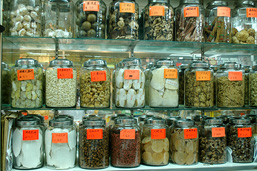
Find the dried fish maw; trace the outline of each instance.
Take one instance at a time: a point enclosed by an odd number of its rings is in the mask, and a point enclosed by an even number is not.
[[[168,152],[164,152],[163,155],[163,164],[167,164],[169,161],[169,153]]]
[[[164,139],[163,140],[164,145],[163,143],[163,148],[167,153],[169,150],[169,142],[168,138],[166,138]]]
[[[68,144],[70,149],[72,149],[76,147],[76,134],[75,130],[71,130],[73,131],[68,132]]]
[[[186,146],[186,153],[193,153],[195,150],[193,141],[189,141],[191,140],[187,141]]]
[[[140,84],[140,88],[144,88],[145,84],[145,80],[146,82],[145,77],[145,73],[141,71],[140,70],[141,76],[140,82],[141,80]]]
[[[186,154],[183,152],[175,152],[174,157],[174,161],[175,163],[180,165],[184,165],[186,161]]]
[[[57,148],[53,148],[52,157],[54,159],[53,162],[54,166],[57,168],[63,169],[68,168],[70,167],[69,163],[70,157],[66,157],[69,156],[70,156],[69,148],[63,148],[59,147]]]
[[[22,165],[26,168],[36,168],[40,163],[40,154],[41,156],[40,148],[37,143],[36,141],[23,141],[22,146]],[[39,141],[38,139],[37,141]]]
[[[115,83],[116,81],[116,87],[118,88],[122,88],[124,83],[124,69],[119,69],[118,72],[115,72],[116,78]]]
[[[145,152],[142,154],[142,158],[144,162],[148,164],[152,163],[153,159],[152,160],[152,156],[150,152]]]
[[[152,144],[150,143],[148,143],[144,145],[143,148],[146,152],[154,153],[154,151],[152,149]]]
[[[136,99],[137,103],[136,107],[143,107],[144,106],[145,98],[145,94],[144,89],[139,89],[137,92]]]
[[[185,141],[181,139],[179,139],[175,141],[175,147],[177,151],[184,151],[185,143]]]
[[[196,154],[194,153],[189,153],[191,154],[187,154],[186,159],[186,164],[189,165],[193,164],[195,162]]]
[[[144,144],[151,142],[151,137],[145,137],[142,141],[143,145]]]
[[[158,165],[160,165],[164,160],[164,156],[162,152],[158,153],[153,153],[153,155],[152,159],[153,159],[152,163]]]
[[[132,80],[124,80],[124,84],[123,87],[125,90],[129,90],[132,86]]]
[[[164,88],[165,83],[164,74],[164,69],[162,68],[157,69],[153,70],[152,75],[151,84],[150,82],[151,87],[157,90],[165,89]]]
[[[15,129],[14,133],[13,134],[13,140],[12,144],[13,142],[12,147],[13,153],[15,157],[18,157],[21,151],[22,141],[22,133],[19,129]]]
[[[150,86],[149,93],[149,100],[150,98],[149,103],[149,105],[153,107],[157,107],[161,106],[162,102],[162,96],[158,93],[159,92]]]
[[[127,98],[127,94],[125,90],[124,89],[120,89],[119,92],[119,97],[118,98],[119,102],[119,106],[121,107],[125,107],[125,103]]]
[[[155,153],[159,153],[163,151],[163,149],[164,143],[162,139],[159,140],[159,139],[155,140],[152,140],[152,149]]]
[[[177,91],[174,91],[166,89],[164,93],[162,104],[163,106],[168,107],[174,107],[178,106],[178,102],[179,98],[178,93]]]
[[[128,93],[127,94],[127,100],[126,98],[127,102],[126,106],[129,107],[134,107],[136,98],[136,91],[133,89],[129,89]]]

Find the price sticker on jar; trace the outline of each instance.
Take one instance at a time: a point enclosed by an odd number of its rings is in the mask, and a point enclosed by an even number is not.
[[[217,16],[220,17],[231,17],[231,8],[227,7],[218,7],[217,10]]]
[[[237,128],[238,134],[238,138],[245,138],[252,137],[252,128]]]
[[[221,128],[212,128],[212,137],[225,137],[225,128],[223,127],[219,127]]]
[[[177,79],[178,75],[178,73],[177,69],[164,69],[164,78],[169,79]]]
[[[84,1],[83,4],[83,11],[92,11],[99,12],[100,6],[98,1]]]
[[[211,79],[211,71],[196,71],[196,80],[199,81],[210,81]]]
[[[163,6],[150,6],[149,9],[149,16],[165,16],[165,7]]]
[[[195,7],[197,6],[193,7],[185,7],[184,10],[184,17],[199,17],[199,7]]]
[[[106,81],[106,71],[92,71],[91,74],[91,82],[95,82]]]
[[[23,130],[23,141],[26,141],[39,140],[39,130],[37,129],[35,130]]]
[[[103,130],[101,129],[87,129],[87,138],[88,140],[103,139]]]
[[[58,68],[57,71],[57,75],[58,79],[73,79],[73,69],[71,68]]]
[[[135,129],[124,129],[120,131],[120,139],[135,139]]]
[[[242,81],[243,79],[243,73],[239,71],[232,71],[228,73],[228,79],[231,81]]]
[[[28,80],[34,80],[34,69],[20,69],[22,70],[17,70],[17,77],[19,81]]]
[[[184,129],[184,139],[196,139],[198,137],[198,133],[197,128],[192,128],[194,129]]]
[[[165,139],[166,137],[166,129],[151,129],[151,139]]]
[[[127,80],[139,80],[140,76],[140,71],[138,70],[125,70],[124,73],[124,79]]]
[[[52,143],[68,143],[68,133],[52,133]]]
[[[135,13],[135,3],[120,3],[120,13]]]
[[[246,10],[247,18],[257,18],[257,8],[247,8]]]

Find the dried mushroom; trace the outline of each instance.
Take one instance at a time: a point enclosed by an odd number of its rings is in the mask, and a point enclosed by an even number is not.
[[[235,28],[233,28],[232,33],[232,43],[239,44],[256,44],[256,34],[254,29],[252,28],[246,29],[242,29],[244,30],[239,31]]]

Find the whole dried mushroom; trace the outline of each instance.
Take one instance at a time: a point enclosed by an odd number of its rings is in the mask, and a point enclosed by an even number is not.
[[[256,34],[254,29],[252,28],[246,29],[239,31],[235,28],[233,28],[232,33],[232,43],[239,44],[256,44],[257,42],[255,35]]]
[[[249,78],[250,81],[249,82],[250,86],[249,84],[250,90],[249,88],[250,96],[250,106],[257,106],[257,73],[250,73]]]

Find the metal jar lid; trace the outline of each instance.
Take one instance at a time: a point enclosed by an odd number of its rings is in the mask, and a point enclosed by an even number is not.
[[[148,0],[148,3],[158,3],[156,2],[161,3],[170,3],[170,0]]]
[[[23,58],[16,60],[16,62],[15,66],[25,66],[23,65],[37,66],[38,65],[38,61],[31,58]]]
[[[211,65],[210,68],[213,69],[214,72],[217,72],[219,68],[219,66],[217,65]]]
[[[157,61],[156,62],[156,67],[169,66],[174,66],[174,61],[172,61],[168,59],[161,59]]]
[[[154,115],[148,114],[147,115],[143,115],[139,117],[138,116],[138,121],[141,122],[147,120],[145,119],[149,119],[153,117],[154,117]]]
[[[244,118],[242,117],[238,118],[238,117],[231,120],[233,124],[237,125],[237,124],[241,125],[242,124],[243,125],[252,123],[250,121],[250,119]]]
[[[146,69],[150,69],[154,68],[154,64],[155,63],[151,62],[147,64]]]
[[[56,59],[52,61],[51,60],[49,67],[61,66],[68,67],[72,67],[73,66],[73,62],[67,59]]]
[[[170,126],[176,122],[174,121],[181,119],[181,117],[179,116],[172,116],[166,119],[166,121],[168,126]]]
[[[189,119],[180,119],[175,121],[175,125],[179,127],[190,127],[194,126],[194,121]]]
[[[113,122],[116,118],[127,117],[126,114],[114,114],[116,115],[112,115],[110,119],[111,120],[113,120]]]
[[[106,121],[99,117],[95,117],[93,118],[89,118],[85,119],[82,121],[84,126],[105,126],[106,122]]]
[[[57,117],[55,118],[67,118],[73,120],[74,120],[74,117],[69,115],[60,115]]]
[[[4,62],[1,63],[2,69],[8,69],[9,68],[8,64],[7,64]]]
[[[166,124],[166,120],[158,117],[151,117],[153,118],[146,119],[144,122],[144,124],[149,124],[153,125],[158,124],[164,124],[165,125]]]
[[[198,0],[180,0],[180,5],[181,3],[188,4],[200,4],[200,1]]]
[[[224,6],[224,7],[228,6],[228,3],[224,1],[220,0],[216,0],[208,4],[207,8],[209,8],[209,4],[211,6]]]
[[[137,58],[127,58],[129,59],[124,59],[122,62],[123,66],[126,66],[124,67],[129,66],[140,66],[141,64],[141,60]]]
[[[209,125],[219,125],[223,124],[223,120],[220,118],[209,118],[205,120],[205,123]]]
[[[184,70],[188,68],[190,66],[187,64],[183,64],[179,66],[180,71],[181,70]]]
[[[243,116],[248,119],[250,119],[250,120],[252,124],[256,124],[257,119],[257,115],[255,114],[250,114]]]
[[[250,7],[255,7],[255,2],[254,1],[244,0],[244,1],[242,1],[240,4],[238,4],[240,6],[241,5],[241,6],[250,6]],[[239,3],[239,2],[238,3]]]
[[[84,63],[84,67],[99,66],[107,66],[107,62],[105,60],[97,59],[91,59],[85,62]]]
[[[72,126],[73,124],[73,120],[71,118],[67,117],[66,118],[64,117],[59,117],[55,118],[49,121],[49,125],[52,127],[59,127],[68,126]]]
[[[41,125],[41,120],[37,117],[33,115],[25,115],[27,116],[23,116],[16,119],[16,122],[17,126],[21,127],[24,126],[37,126]]]
[[[245,73],[249,73],[250,71],[250,66],[243,66],[243,70],[244,68]]]
[[[227,62],[225,63],[224,63],[223,67],[224,65],[224,69],[237,69],[238,65],[236,62]]]
[[[36,114],[29,114],[29,115],[34,117],[40,120],[40,123],[43,124],[44,122],[44,117],[40,115]]]
[[[121,118],[116,118],[115,120],[115,124],[137,124],[137,120],[135,118],[131,117],[119,117]]]
[[[190,68],[209,68],[209,64],[205,62],[196,61],[190,64]]]

